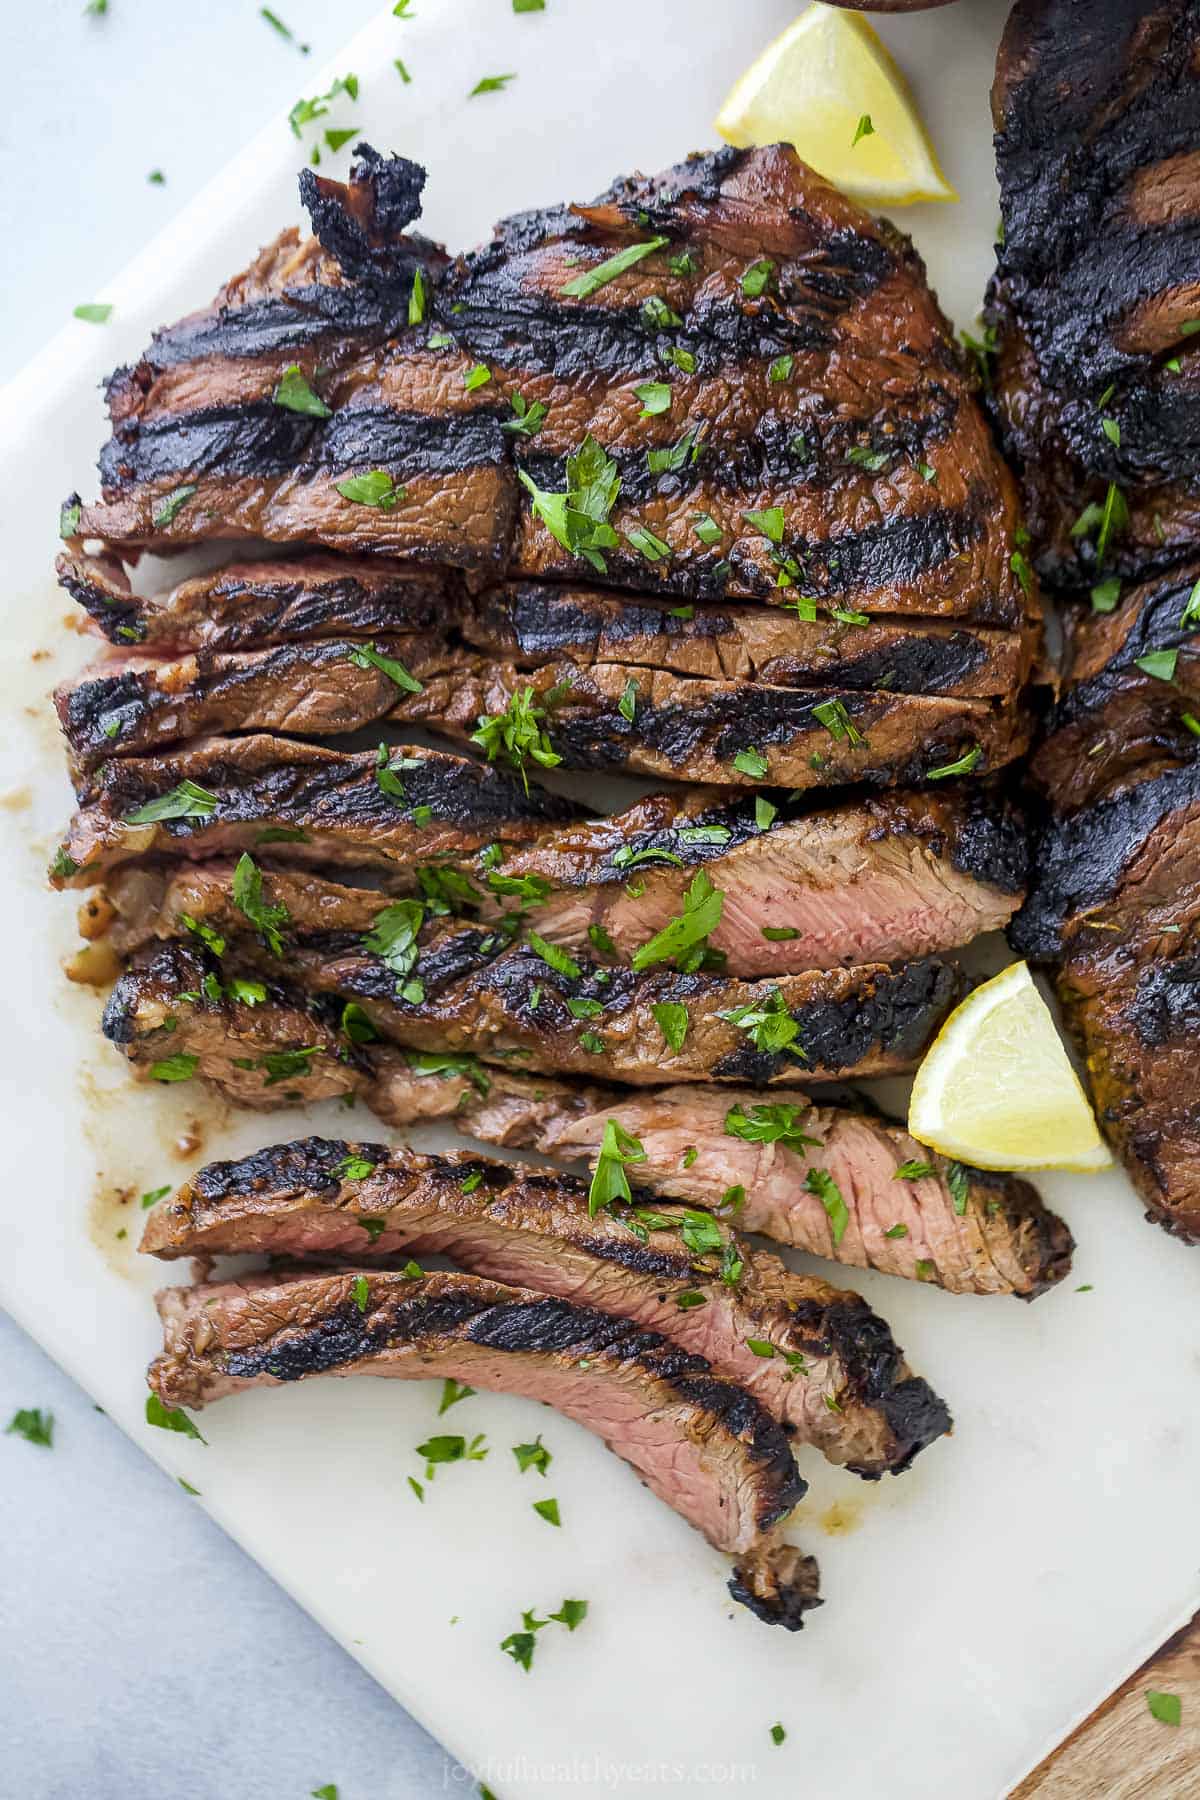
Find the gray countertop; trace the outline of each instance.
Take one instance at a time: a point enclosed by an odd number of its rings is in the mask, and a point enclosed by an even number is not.
[[[302,1800],[316,1787],[336,1782],[341,1800],[402,1800],[434,1793],[476,1791],[465,1775],[369,1678],[107,1420],[12,1323],[0,1316],[0,1432],[20,1406],[53,1410],[57,1421],[52,1451],[0,1435],[0,1759],[3,1793],[44,1800]],[[3,287],[0,380],[12,377],[80,302],[88,301],[247,139],[303,95],[313,94],[319,65],[380,9],[374,0],[279,0],[276,9],[313,50],[305,57],[261,20],[255,0],[212,0],[195,7],[109,0],[105,17],[83,17],[81,0],[52,0],[48,5],[5,8],[4,37],[10,79],[0,131],[0,214],[10,276]],[[163,187],[145,179],[155,167],[166,174]]]

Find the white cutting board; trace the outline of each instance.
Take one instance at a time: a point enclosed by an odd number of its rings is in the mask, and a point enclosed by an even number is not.
[[[153,1455],[203,1492],[201,1503],[503,1800],[588,1788],[626,1794],[654,1782],[836,1800],[998,1797],[1200,1602],[1194,1522],[1200,1482],[1200,1259],[1145,1225],[1122,1177],[1044,1182],[1082,1241],[1074,1279],[1030,1308],[863,1277],[858,1283],[955,1410],[958,1430],[901,1479],[870,1486],[803,1457],[812,1486],[795,1534],[820,1556],[827,1605],[796,1638],[768,1629],[723,1599],[724,1563],[582,1430],[531,1404],[480,1395],[436,1421],[436,1387],[327,1382],[243,1396],[203,1415],[208,1447],[144,1427],[142,1367],[157,1345],[149,1271],[132,1255],[141,1190],[179,1179],[198,1161],[315,1128],[344,1132],[345,1113],[229,1119],[191,1090],[136,1090],[97,1035],[97,996],[64,983],[59,964],[74,946],[71,900],[46,895],[41,870],[70,802],[45,693],[82,650],[60,627],[71,607],[50,580],[59,499],[73,486],[94,493],[94,459],[105,432],[96,381],[162,323],[199,304],[295,211],[297,148],[283,120],[218,178],[106,295],[117,307],[107,329],[71,324],[7,392],[0,418],[0,485],[6,516],[0,674],[8,721],[0,748],[0,831],[8,1019],[0,1043],[8,1161],[0,1299]],[[428,229],[458,247],[474,241],[500,212],[592,193],[635,165],[652,170],[714,140],[710,122],[727,85],[794,12],[787,0],[548,0],[545,13],[514,17],[506,0],[417,0],[412,22],[385,15],[328,68],[360,76],[361,100],[331,117],[429,165]],[[964,204],[905,213],[949,310],[969,325],[984,285],[996,219],[987,95],[1004,3],[968,0],[953,8],[887,24]],[[444,1470],[419,1506],[406,1486],[417,1442],[436,1429],[488,1433],[489,1459]],[[497,1649],[525,1607],[556,1608],[564,1596],[587,1598],[591,1614],[574,1636],[550,1626],[526,1675]],[[509,1447],[541,1432],[555,1459],[548,1480],[519,1475]],[[518,78],[503,94],[464,98],[478,77],[514,71]],[[530,1502],[558,1497],[563,1529],[545,1526]],[[403,87],[391,64],[399,55],[414,75]]]

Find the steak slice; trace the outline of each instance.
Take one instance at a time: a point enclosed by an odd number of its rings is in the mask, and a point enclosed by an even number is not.
[[[658,176],[623,179],[591,205],[522,215],[501,223],[491,244],[458,260],[438,285],[437,309],[449,332],[489,369],[499,390],[548,409],[537,434],[516,436],[523,490],[513,572],[576,579],[585,560],[548,529],[542,495],[571,491],[566,459],[590,441],[607,531],[586,560],[610,584],[695,597],[748,596],[786,604],[797,589],[827,604],[1019,625],[1027,606],[1009,559],[1017,519],[1014,490],[983,425],[970,378],[910,243],[832,188],[784,146],[698,155]],[[610,280],[604,266],[616,253],[631,265]],[[645,383],[670,390],[643,405]]]
[[[1070,620],[1064,692],[1050,722],[1050,733],[1030,765],[1035,782],[1057,813],[1078,811],[1149,764],[1186,763],[1194,753],[1200,727],[1200,606],[1193,612],[1192,599],[1200,579],[1200,564],[1195,563],[1137,585],[1112,612],[1073,613]]]
[[[103,500],[80,510],[77,532],[131,550],[174,547],[213,538],[306,542],[474,569],[498,569],[504,564],[515,518],[515,483],[497,396],[466,386],[469,363],[450,346],[435,348],[420,317],[445,260],[443,252],[406,229],[419,213],[424,173],[399,157],[386,161],[364,146],[355,167],[354,209],[358,218],[374,217],[388,242],[386,277],[352,253],[350,269],[317,242],[286,231],[220,293],[212,307],[157,333],[136,366],[117,371],[107,385],[113,435],[99,458]],[[345,495],[339,485],[375,473],[388,478],[381,494]]]
[[[933,957],[904,966],[869,965],[750,983],[711,973],[613,968],[472,925],[414,938],[407,918],[368,940],[331,932],[280,946],[281,954],[245,939],[227,947],[227,958],[209,967],[187,945],[163,946],[142,954],[131,977],[117,981],[106,1012],[105,1032],[121,1041],[125,1018],[141,990],[141,959],[152,976],[179,955],[191,970],[184,992],[202,990],[201,1005],[231,972],[257,976],[266,986],[299,988],[358,1021],[361,1031],[427,1054],[465,1052],[552,1073],[606,1074],[636,1085],[711,1079],[763,1086],[800,1075],[818,1081],[902,1072],[915,1064],[962,991],[955,969]],[[686,1036],[673,1044],[662,1021],[663,1006],[686,1012]]]
[[[533,840],[537,825],[580,815],[580,807],[537,789],[528,790],[495,768],[422,747],[392,746],[382,768],[378,754],[341,752],[262,734],[238,739],[209,738],[159,756],[108,760],[79,789],[80,806],[54,859],[49,876],[54,887],[90,885],[112,868],[164,853],[204,858],[268,845],[294,863],[386,870],[399,860],[475,849],[494,842],[506,847]],[[130,817],[149,807],[160,816],[140,823]]]
[[[265,1110],[299,1100],[362,1099],[385,1123],[400,1130],[435,1118],[494,1145],[575,1159],[597,1157],[610,1115],[641,1143],[646,1159],[632,1169],[639,1186],[696,1206],[731,1209],[740,1227],[840,1263],[940,1285],[951,1291],[1035,1297],[1070,1272],[1071,1235],[1024,1180],[955,1168],[874,1113],[819,1103],[797,1088],[775,1088],[765,1109],[754,1090],[689,1085],[642,1092],[534,1078],[483,1065],[470,1056],[402,1053],[386,1045],[350,1039],[333,1018],[295,994],[250,1005],[226,993],[202,1007],[181,998],[198,979],[198,963],[173,951],[128,973],[105,1026],[140,1076],[152,1078],[156,1063],[174,1057],[161,1076],[204,1078],[238,1104]],[[848,1211],[844,1227],[837,1226],[838,1198]],[[834,1180],[836,1194],[824,1186],[821,1171]]]
[[[1026,855],[1023,821],[1004,800],[968,785],[934,795],[890,795],[802,816],[782,801],[769,821],[743,796],[658,794],[638,802],[621,815],[545,831],[529,851],[514,851],[497,867],[492,851],[396,866],[386,875],[386,892],[334,882],[320,872],[269,865],[260,870],[265,898],[301,934],[322,930],[366,934],[400,891],[418,895],[431,915],[450,910],[497,924],[518,904],[543,938],[574,952],[598,948],[625,962],[685,909],[688,890],[701,867],[722,897],[721,914],[708,939],[730,974],[752,977],[875,961],[895,961],[954,948],[1007,923],[1024,894]],[[219,859],[114,868],[106,878],[103,924],[84,927],[91,938],[108,928],[114,948],[125,954],[155,938],[182,936],[189,917],[227,937],[246,932],[248,919],[234,897],[233,863]],[[266,859],[289,846],[267,844]]]
[[[1029,743],[1030,716],[1013,700],[908,695],[834,687],[798,689],[741,681],[707,681],[621,663],[596,663],[583,670],[571,661],[546,664],[528,674],[480,656],[464,658],[450,674],[431,674],[419,694],[399,693],[392,717],[399,722],[428,724],[461,739],[469,739],[482,722],[531,706],[563,767],[597,771],[624,770],[660,778],[754,786],[771,783],[805,791],[857,783],[876,786],[916,783],[954,773],[996,770],[1023,754]]]
[[[373,1374],[413,1380],[450,1379],[543,1401],[601,1437],[660,1498],[719,1549],[746,1559],[734,1575],[752,1588],[746,1603],[767,1620],[795,1629],[815,1597],[815,1567],[794,1570],[798,1584],[773,1597],[768,1572],[793,1572],[796,1553],[779,1545],[777,1527],[805,1491],[782,1427],[743,1389],[714,1375],[706,1361],[623,1318],[470,1275],[434,1274],[421,1278],[373,1271],[167,1289],[158,1296],[165,1350],[150,1366],[149,1383],[164,1405],[198,1407],[253,1386],[272,1386],[323,1374]],[[758,1562],[765,1561],[768,1575],[755,1577]]]
[[[1059,997],[1085,1061],[1101,1127],[1123,1161],[1152,1218],[1189,1243],[1200,1240],[1200,1100],[1195,1079],[1195,1043],[1200,1021],[1200,755],[1188,764],[1159,770],[1149,764],[1141,778],[1045,829],[1035,859],[1039,877],[1013,929],[1014,940],[1028,955],[1056,960]]]
[[[186,579],[150,597],[136,595],[121,564],[115,558],[62,554],[55,565],[61,585],[85,611],[94,630],[119,647],[137,646],[154,655],[177,656],[188,651],[228,653],[348,634],[359,637],[440,631],[455,621],[459,604],[449,572],[378,561],[316,554],[294,559],[235,563]]]
[[[402,1253],[446,1255],[474,1273],[626,1317],[706,1358],[717,1373],[737,1381],[802,1442],[868,1479],[902,1471],[925,1445],[950,1428],[949,1413],[927,1383],[912,1376],[886,1325],[861,1298],[792,1271],[704,1213],[679,1207],[621,1206],[589,1213],[587,1184],[559,1173],[513,1168],[472,1155],[420,1156],[409,1149],[312,1137],[204,1168],[148,1219],[140,1249],[163,1258],[243,1253],[394,1266]]]
[[[1111,489],[1123,500],[1108,538],[1109,562],[1123,573],[1142,575],[1194,551],[1200,512],[1200,370],[1189,335],[1200,307],[1200,178],[1194,85],[1200,22],[1187,0],[1105,0],[1017,0],[1001,46],[993,97],[1002,221],[991,317],[1003,340],[997,409],[1021,475],[1045,575],[1067,586],[1095,576],[1100,519],[1079,521],[1087,506],[1101,507]]]
[[[1033,629],[1011,630],[929,618],[882,615],[805,605],[812,618],[761,605],[711,603],[680,607],[668,599],[632,598],[599,589],[524,581],[499,584],[465,598],[461,627],[467,641],[490,656],[519,668],[537,668],[549,660],[574,662],[585,668],[597,664],[624,664],[696,678],[752,681],[786,688],[827,687],[980,697],[1015,694],[1028,683],[1038,640]]]

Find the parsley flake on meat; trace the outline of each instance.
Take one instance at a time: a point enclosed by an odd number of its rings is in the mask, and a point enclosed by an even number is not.
[[[694,878],[685,895],[683,912],[679,914],[634,953],[631,964],[634,971],[639,972],[665,961],[673,961],[682,972],[691,972],[700,966],[709,937],[720,922],[724,903],[723,892],[715,888],[707,873],[701,869]]]
[[[562,494],[541,490],[526,469],[518,469],[519,478],[532,497],[532,509],[561,547],[573,555],[582,555],[600,574],[608,571],[601,551],[618,547],[619,537],[608,521],[622,482],[617,465],[589,432],[575,452],[568,456],[566,464],[567,488]]]

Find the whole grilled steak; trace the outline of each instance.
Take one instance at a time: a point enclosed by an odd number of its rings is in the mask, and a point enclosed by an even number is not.
[[[1093,580],[1100,565],[1138,577],[1194,554],[1200,522],[1200,370],[1190,336],[1200,307],[1195,65],[1200,45],[1200,18],[1187,0],[1017,0],[1005,31],[993,94],[1003,226],[990,312],[1000,340],[995,400],[1007,447],[1019,471],[1043,575],[1066,587]]]
[[[442,631],[456,620],[459,603],[450,572],[371,560],[315,554],[296,559],[235,563],[186,579],[150,597],[135,595],[126,572],[115,558],[62,554],[55,563],[61,585],[86,612],[95,631],[120,648],[136,646],[150,654],[175,656],[189,651],[227,653],[350,634],[360,637]]]
[[[452,911],[492,925],[519,907],[541,937],[573,953],[600,950],[626,963],[686,910],[689,891],[701,868],[722,899],[707,942],[731,975],[756,977],[874,961],[893,962],[952,949],[1008,922],[1024,894],[1026,850],[1023,821],[1002,799],[970,786],[931,795],[897,794],[801,815],[791,804],[701,793],[652,795],[618,815],[545,830],[528,850],[515,849],[498,863],[493,849],[390,865],[383,892],[282,863],[287,843],[267,843],[261,852],[261,895],[288,931],[368,934],[399,892],[416,895],[430,915]],[[226,938],[245,932],[250,922],[238,902],[234,863],[218,859],[117,866],[106,877],[104,910],[87,935],[108,929],[114,947],[125,954],[156,938],[180,937],[199,921]]]
[[[1068,647],[1062,696],[1051,718],[1049,734],[1030,764],[1033,779],[1055,812],[1067,815],[1150,766],[1188,763],[1195,751],[1200,721],[1200,565],[1194,561],[1175,571],[1136,585],[1111,612],[1075,612],[1068,621]]]
[[[541,790],[529,789],[492,767],[424,748],[397,746],[381,753],[348,753],[264,735],[239,738],[208,738],[156,757],[110,759],[79,788],[80,807],[51,866],[53,886],[90,886],[111,868],[165,854],[203,858],[269,845],[302,865],[388,869],[396,861],[498,845],[504,848],[533,840],[537,825],[579,816],[582,809]]]
[[[757,1251],[706,1212],[640,1204],[589,1212],[587,1186],[567,1175],[509,1167],[471,1155],[421,1156],[407,1148],[310,1138],[202,1170],[149,1218],[140,1249],[166,1258],[246,1252],[301,1259],[394,1265],[400,1252],[447,1255],[471,1272],[627,1317],[705,1357],[717,1373],[738,1381],[790,1430],[834,1461],[870,1478],[904,1469],[919,1450],[950,1427],[947,1409],[925,1382],[912,1377],[887,1327],[859,1297],[790,1271],[776,1256]]]
[[[201,992],[196,1007],[214,1004],[229,978],[255,976],[264,1000],[270,990],[301,989],[337,1012],[349,1008],[362,1034],[431,1054],[464,1052],[549,1072],[607,1075],[636,1085],[711,1079],[763,1086],[798,1076],[817,1081],[900,1072],[913,1067],[961,992],[960,979],[949,965],[930,957],[895,970],[886,965],[869,965],[750,983],[711,973],[656,969],[640,972],[572,958],[538,940],[513,942],[499,931],[464,926],[413,939],[411,917],[400,917],[364,939],[333,932],[274,947],[245,940],[228,946],[224,961],[178,943],[143,952],[113,990],[105,1015],[105,1032],[127,1044],[148,988],[184,977],[183,992]],[[682,1037],[673,1029],[681,1009],[687,1026]],[[412,903],[400,902],[392,911],[403,915]]]
[[[1026,954],[1056,962],[1059,994],[1086,1063],[1100,1121],[1156,1221],[1190,1242],[1200,1238],[1200,1095],[1195,1078],[1196,1033],[1200,1025],[1200,755],[1187,764],[1159,769],[1154,765],[1069,818],[1048,824],[1034,855],[1038,874],[1029,901],[1013,926],[1014,941]]]
[[[449,1378],[542,1401],[601,1436],[655,1493],[720,1549],[740,1557],[731,1592],[767,1620],[796,1630],[815,1601],[816,1566],[779,1542],[776,1527],[805,1492],[782,1427],[743,1389],[714,1375],[707,1362],[632,1322],[567,1301],[463,1274],[437,1274],[418,1278],[375,1271],[167,1289],[158,1295],[165,1349],[149,1368],[150,1385],[166,1406],[200,1407],[233,1392],[326,1374],[371,1374],[403,1379]]]
[[[1073,1246],[1067,1226],[1044,1208],[1029,1183],[952,1165],[873,1113],[815,1102],[799,1088],[776,1088],[766,1104],[754,1090],[693,1085],[638,1092],[513,1074],[463,1055],[404,1053],[341,1030],[340,1020],[294,996],[250,1003],[222,990],[205,1006],[184,998],[197,978],[196,963],[170,957],[125,978],[122,1010],[110,1012],[109,1033],[142,1077],[206,1079],[241,1106],[266,1109],[300,1100],[360,1098],[390,1127],[440,1119],[498,1146],[595,1161],[610,1117],[637,1141],[645,1155],[632,1170],[640,1187],[710,1210],[735,1205],[738,1226],[831,1260],[942,1286],[953,1292],[1035,1296],[1067,1275]]]
[[[104,502],[82,509],[78,531],[129,548],[248,534],[448,563],[479,572],[506,563],[520,575],[580,576],[701,598],[739,595],[786,603],[796,591],[840,608],[891,610],[1018,627],[1028,608],[1010,561],[1017,521],[1015,491],[993,448],[966,370],[912,248],[779,147],[700,156],[657,177],[622,181],[590,206],[519,216],[450,270],[405,232],[418,210],[423,172],[361,146],[348,188],[305,173],[300,184],[324,250],[282,239],[208,311],[158,334],[140,363],[109,384],[114,434],[101,459]],[[331,366],[310,333],[330,312],[330,293],[351,327]],[[285,380],[294,366],[317,399],[299,412]],[[361,251],[365,218],[373,250]]]

